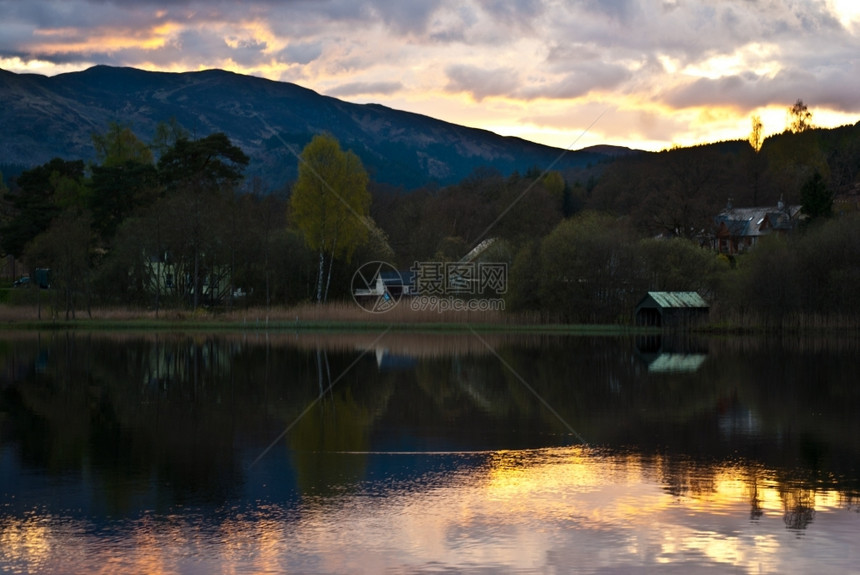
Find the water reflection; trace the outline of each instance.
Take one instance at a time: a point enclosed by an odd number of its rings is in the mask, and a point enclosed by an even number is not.
[[[305,334],[169,335],[26,333],[0,339],[0,570],[39,572],[414,572],[450,569],[462,572],[567,570],[574,564],[583,572],[683,563],[685,572],[715,568],[759,568],[766,572],[821,570],[821,564],[846,573],[856,566],[855,542],[860,532],[860,432],[856,418],[860,397],[852,372],[856,340],[826,342],[711,339],[689,347],[661,341],[658,349],[705,356],[694,371],[651,370],[636,339],[484,335],[487,345],[469,335],[373,334]]]
[[[639,357],[647,364],[649,373],[696,372],[707,358],[707,340],[701,337],[684,332],[678,333],[641,335],[636,337],[636,350]]]

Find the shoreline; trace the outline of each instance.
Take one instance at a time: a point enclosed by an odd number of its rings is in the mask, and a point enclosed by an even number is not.
[[[569,324],[535,312],[471,311],[414,311],[404,308],[376,315],[344,301],[320,305],[306,304],[292,307],[250,308],[228,310],[141,310],[110,308],[93,308],[89,314],[86,310],[76,310],[75,317],[66,318],[65,313],[42,307],[0,305],[0,330],[161,331],[179,331],[368,332],[382,331],[441,333],[493,332],[574,335],[620,336],[671,334],[684,333],[700,336],[773,335],[814,335],[827,334],[860,336],[860,324],[849,320],[828,319],[816,316],[787,317],[778,322],[758,320],[754,318],[733,318],[693,327],[675,328],[646,327],[629,324]]]
[[[208,310],[136,310],[113,308],[93,308],[89,314],[86,310],[75,310],[75,317],[66,319],[65,311],[58,311],[43,307],[40,312],[35,306],[14,306],[0,305],[0,330],[46,330],[203,331],[300,331],[305,332],[324,331],[350,331],[355,332],[390,331],[430,332],[434,333],[489,332],[556,333],[606,335],[622,335],[634,333],[654,333],[653,328],[644,329],[630,325],[602,324],[567,324],[532,313],[461,311],[414,311],[407,308],[397,308],[388,313],[370,313],[351,303],[335,302],[321,305],[307,304],[292,307],[250,308],[214,311]]]

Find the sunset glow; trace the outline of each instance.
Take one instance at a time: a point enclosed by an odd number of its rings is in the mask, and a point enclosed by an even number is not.
[[[338,1],[319,3],[212,3],[196,0],[181,4],[77,1],[61,3],[0,0],[0,68],[14,72],[53,75],[101,64],[177,72],[217,68],[299,84],[325,94],[358,103],[371,102],[565,148],[606,143],[648,149],[747,137],[751,114],[762,116],[766,135],[785,129],[785,110],[799,97],[809,105],[815,124],[827,128],[860,120],[860,5],[850,0],[788,5],[783,2],[757,3],[735,0],[720,3],[641,0],[626,2],[565,3],[547,0],[509,5],[439,0],[405,4],[388,0]]]
[[[816,563],[815,556],[798,560],[795,534],[781,526],[805,509],[818,512],[817,523],[853,520],[837,492],[790,487],[774,480],[772,471],[755,465],[724,466],[677,465],[677,460],[643,461],[639,455],[604,455],[577,448],[493,453],[486,468],[477,468],[428,488],[389,493],[386,499],[347,494],[328,501],[308,496],[298,514],[288,515],[276,506],[263,505],[259,509],[228,515],[215,533],[203,532],[194,515],[165,517],[157,521],[145,516],[133,522],[133,543],[93,538],[83,522],[62,526],[49,516],[0,523],[0,538],[8,561],[54,570],[70,558],[58,551],[71,549],[75,564],[111,571],[159,573],[186,572],[189,568],[233,570],[239,566],[261,572],[305,570],[311,560],[316,572],[374,573],[425,565],[505,565],[527,570],[555,558],[593,570],[625,567],[635,562],[651,566],[676,564],[679,557],[697,558],[719,566],[757,565],[765,572],[803,571]],[[785,535],[749,536],[745,531],[756,532],[755,523],[777,523]],[[134,552],[115,558],[116,544],[128,545]],[[312,560],[307,553],[323,549],[339,550]],[[696,516],[696,528],[681,513]],[[613,541],[613,553],[598,552]]]

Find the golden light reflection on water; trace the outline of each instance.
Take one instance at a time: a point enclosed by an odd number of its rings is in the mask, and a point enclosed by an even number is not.
[[[9,562],[13,569],[25,566],[31,566],[37,569],[44,565],[52,553],[53,544],[56,538],[47,519],[36,516],[31,516],[18,520],[3,520],[0,524],[0,556],[4,557]]]
[[[774,472],[752,464],[732,463],[709,465],[654,456],[607,453],[578,447],[490,453],[431,481],[419,477],[370,494],[357,489],[325,497],[308,496],[291,512],[275,504],[235,507],[213,516],[180,513],[158,517],[150,513],[117,529],[122,535],[105,536],[85,524],[44,516],[0,519],[0,567],[33,572],[141,572],[152,573],[215,572],[273,572],[368,573],[452,569],[466,571],[484,568],[538,573],[575,564],[584,572],[615,568],[683,564],[688,572],[717,567],[766,572],[807,572],[823,563],[850,573],[854,541],[860,532],[860,514],[848,511],[844,494],[781,483]]]

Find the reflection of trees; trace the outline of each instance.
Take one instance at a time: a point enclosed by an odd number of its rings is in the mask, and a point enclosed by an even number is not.
[[[335,493],[344,485],[354,485],[365,476],[367,454],[372,448],[370,438],[374,422],[385,409],[393,390],[391,377],[376,378],[370,362],[360,362],[353,366],[342,385],[332,385],[349,367],[340,363],[328,365],[328,352],[316,352],[316,362],[325,361],[327,366],[317,365],[318,373],[325,373],[316,405],[298,419],[287,437],[296,471],[299,488],[303,494],[326,495]]]
[[[815,515],[815,493],[812,489],[798,488],[787,488],[779,493],[783,501],[785,511],[784,518],[784,522],[789,529],[801,530],[806,528],[814,519]]]
[[[758,520],[763,514],[760,485],[764,484],[761,477],[762,469],[750,466],[746,471],[745,483],[748,493],[747,497],[750,503],[750,520]]]
[[[94,494],[108,512],[127,510],[153,478],[166,504],[190,500],[221,501],[230,496],[244,480],[237,439],[265,446],[317,396],[316,368],[307,361],[307,353],[261,341],[254,345],[244,339],[197,335],[162,335],[119,339],[69,333],[44,335],[37,339],[16,343],[17,362],[31,367],[2,393],[2,410],[10,414],[4,441],[16,441],[24,464],[54,473],[84,472],[94,478]],[[355,355],[335,354],[332,370],[344,369]],[[339,410],[348,415],[350,406]]]
[[[438,361],[423,362],[416,368],[416,384],[426,395],[427,400],[434,405],[439,415],[448,419],[466,416],[475,411],[501,417],[510,412],[509,404],[512,398],[499,385],[502,375],[501,365],[494,358],[485,356],[455,356]]]
[[[283,444],[290,449],[300,488],[354,484],[366,474],[366,456],[335,456],[332,452],[366,452],[380,449],[511,449],[573,442],[567,424],[590,444],[626,448],[658,460],[659,479],[671,493],[708,497],[713,488],[714,461],[738,461],[752,518],[762,515],[761,485],[807,485],[822,490],[859,492],[853,469],[860,458],[860,432],[855,416],[860,403],[851,361],[858,344],[843,341],[831,350],[825,344],[756,340],[747,349],[738,339],[709,341],[708,358],[695,374],[649,374],[631,339],[531,336],[522,344],[513,339],[488,340],[497,354],[448,350],[449,336],[425,336],[433,353],[421,354],[421,339],[413,339],[416,368],[381,373],[370,353],[355,362],[368,334],[359,334],[351,346],[348,338],[283,335],[154,334],[149,336],[50,333],[21,339],[7,350],[0,410],[4,411],[2,442],[16,442],[24,464],[55,474],[85,470],[93,473],[104,508],[126,510],[139,496],[134,478],[154,478],[164,502],[198,497],[218,502],[234,493],[244,480],[241,448],[262,449],[295,421]],[[726,427],[720,424],[732,410],[756,417],[756,428]],[[814,506],[789,503],[794,525]],[[759,468],[792,470],[767,474]],[[346,372],[331,390],[327,385]]]

